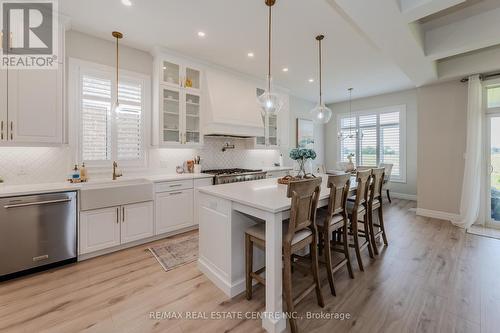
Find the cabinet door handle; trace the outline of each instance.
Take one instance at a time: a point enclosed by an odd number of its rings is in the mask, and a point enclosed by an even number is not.
[[[116,222],[118,225],[119,221],[119,208],[116,208]]]
[[[176,184],[172,185],[169,185],[169,187],[179,187],[183,185],[181,184]]]
[[[183,193],[181,192],[173,192],[169,193],[170,196],[179,195]]]
[[[125,207],[122,207],[122,223],[125,222]]]
[[[13,121],[11,121],[10,126],[10,139],[13,140],[13,127],[14,129],[13,125]]]
[[[4,138],[4,123],[3,119],[0,123],[0,140],[3,140]]]

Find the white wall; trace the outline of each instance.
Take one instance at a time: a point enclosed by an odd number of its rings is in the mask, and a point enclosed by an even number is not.
[[[398,92],[353,100],[352,107],[353,112],[379,108],[398,105],[406,105],[406,156],[407,160],[406,167],[406,183],[391,183],[391,190],[395,193],[399,193],[413,196],[417,194],[417,91],[414,89]],[[325,147],[326,163],[328,169],[336,169],[338,161],[337,116],[326,125],[326,143]],[[333,110],[335,115],[349,112],[349,105],[347,101],[342,103],[336,103],[328,106]]]
[[[296,147],[297,141],[296,134],[297,136],[297,118],[306,119],[311,119],[309,112],[317,104],[294,96],[290,96],[290,137],[289,135],[290,148]],[[325,125],[315,125],[314,130],[314,142],[315,140],[314,149],[317,154],[317,158],[313,163],[315,167],[325,164]],[[282,152],[283,154],[286,165],[293,166],[294,162],[289,157],[289,149]]]
[[[450,82],[423,87],[418,89],[418,125],[419,129],[418,144],[418,208],[454,214],[459,214],[464,166],[464,155],[466,148],[467,96],[467,85],[457,81]]]
[[[109,66],[116,67],[116,44],[111,41],[94,37],[74,30],[66,31],[66,57],[72,57]],[[138,72],[143,74],[152,75],[153,65],[153,58],[149,53],[122,45],[120,45],[120,68],[131,71]]]

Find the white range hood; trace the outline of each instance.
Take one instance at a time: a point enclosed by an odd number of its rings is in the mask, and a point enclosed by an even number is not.
[[[264,136],[264,125],[260,108],[257,103],[256,88],[256,84],[235,75],[221,71],[211,70],[206,70],[207,90],[207,105],[203,131],[205,135],[210,135],[244,137],[251,137]]]

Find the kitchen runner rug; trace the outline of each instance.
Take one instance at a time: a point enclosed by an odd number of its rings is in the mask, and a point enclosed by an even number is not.
[[[156,245],[149,248],[148,249],[158,261],[165,271],[169,271],[197,260],[198,256],[198,242],[199,240],[198,233],[190,233],[186,236],[182,235],[172,239],[167,240],[162,244]]]

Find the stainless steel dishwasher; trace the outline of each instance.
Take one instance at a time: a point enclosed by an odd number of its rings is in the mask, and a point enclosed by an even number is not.
[[[77,256],[77,207],[76,192],[55,193],[27,196],[0,198],[0,281],[21,275],[75,261]]]

